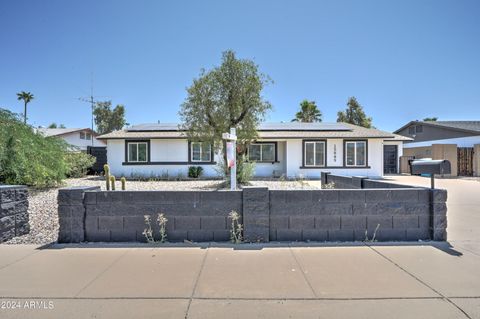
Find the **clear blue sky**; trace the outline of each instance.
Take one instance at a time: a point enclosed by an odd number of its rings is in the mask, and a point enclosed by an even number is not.
[[[24,111],[22,103],[16,100],[16,93],[22,90],[31,91],[36,98],[29,106],[29,123],[36,125],[46,125],[54,121],[72,127],[88,127],[90,123],[90,107],[76,98],[89,95],[91,72],[94,76],[95,95],[126,105],[128,123],[156,122],[178,122],[178,109],[186,95],[185,89],[201,69],[219,65],[222,50],[233,49],[239,57],[254,59],[262,71],[276,82],[264,91],[264,96],[275,106],[268,121],[291,120],[302,99],[315,100],[324,114],[324,121],[335,121],[337,111],[344,108],[348,96],[356,96],[379,129],[394,130],[411,120],[433,115],[445,120],[464,119],[480,119],[480,1],[429,0],[395,1],[112,1],[49,1],[1,0],[0,5],[0,106],[18,112]]]

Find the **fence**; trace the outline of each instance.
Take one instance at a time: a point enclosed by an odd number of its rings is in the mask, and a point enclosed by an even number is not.
[[[318,190],[272,190],[262,187],[248,187],[236,191],[101,191],[97,188],[76,187],[59,190],[59,242],[103,241],[108,242],[145,241],[143,231],[145,227],[144,215],[151,215],[154,221],[157,213],[164,213],[168,219],[167,232],[169,241],[225,241],[229,239],[230,223],[227,216],[232,209],[241,215],[246,241],[253,242],[284,241],[346,241],[372,239],[383,241],[400,240],[446,240],[446,190],[419,188],[332,189]],[[154,228],[154,233],[158,233],[158,228]]]

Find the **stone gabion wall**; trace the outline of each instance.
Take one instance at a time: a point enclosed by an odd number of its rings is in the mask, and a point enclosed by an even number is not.
[[[4,186],[0,185],[0,243],[8,240],[14,237],[24,235],[29,233],[28,197],[28,189],[24,186],[9,186],[11,185]]]
[[[143,232],[145,228],[144,214],[151,216],[153,230],[158,236],[157,213],[164,213],[168,220],[167,231],[168,241],[229,241],[230,222],[227,217],[230,211],[235,210],[242,216],[245,240],[251,242],[286,241],[356,241],[371,240],[375,232],[375,240],[386,241],[404,240],[413,241],[430,239],[446,241],[446,191],[421,188],[385,189],[336,189],[314,190],[270,190],[264,187],[247,187],[240,191],[102,191],[90,188],[72,188],[59,191],[60,242],[102,241],[109,242],[146,241]]]

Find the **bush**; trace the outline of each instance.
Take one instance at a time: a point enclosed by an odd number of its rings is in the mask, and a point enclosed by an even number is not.
[[[92,167],[92,165],[96,162],[96,158],[88,154],[80,152],[67,152],[64,157],[66,164],[67,168],[66,175],[68,177],[72,177],[76,178],[85,176],[87,174],[87,170]]]
[[[248,162],[246,156],[247,155],[239,155],[237,158],[237,183],[244,185],[248,184],[252,178],[255,172],[255,162]],[[228,185],[230,184],[230,168],[228,170],[224,160],[220,160],[218,164],[214,168],[217,173],[221,178],[225,180]]]
[[[188,177],[193,178],[199,178],[203,172],[203,167],[199,166],[190,166],[188,169]]]
[[[60,183],[65,176],[67,171],[67,166],[64,159],[64,155],[69,146],[61,139],[53,137],[45,137],[41,134],[37,133],[29,126],[24,124],[18,115],[4,109],[0,109],[0,182],[8,184],[16,184],[29,185],[39,187],[55,186]]]

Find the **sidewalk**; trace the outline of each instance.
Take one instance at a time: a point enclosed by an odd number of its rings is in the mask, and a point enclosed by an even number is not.
[[[179,245],[167,245],[155,248],[147,245],[56,245],[44,248],[16,245],[0,245],[0,318],[268,318],[480,318],[480,182],[454,179],[438,179],[436,185],[448,189],[448,243],[373,244],[369,246],[362,243],[340,245],[286,244],[248,245],[207,244],[195,246]],[[394,176],[393,181],[429,186],[429,179],[413,176]],[[12,304],[12,300],[22,309],[1,309]],[[35,301],[29,308],[25,307],[26,302]]]
[[[381,245],[368,246],[361,244],[346,246],[325,245],[314,247],[275,244],[231,246],[227,245],[207,245],[188,247],[173,244],[158,248],[136,245],[90,245],[68,246],[56,245],[43,249],[30,246],[0,246],[0,294],[2,302],[19,301],[23,309],[0,309],[0,318],[84,318],[94,314],[99,318],[123,318],[128,317],[151,318],[330,318],[480,318],[480,257],[471,252],[453,249],[446,244],[422,246],[418,244],[397,246]],[[25,309],[24,301],[52,302],[54,309]]]

